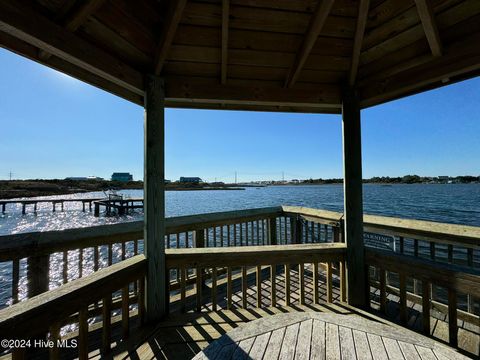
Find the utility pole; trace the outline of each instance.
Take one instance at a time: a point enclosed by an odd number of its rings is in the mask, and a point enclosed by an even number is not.
[[[13,174],[11,170],[9,173],[9,179],[11,182]]]

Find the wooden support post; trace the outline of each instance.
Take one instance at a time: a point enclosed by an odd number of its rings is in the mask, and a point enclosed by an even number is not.
[[[165,205],[164,182],[164,83],[161,78],[151,75],[147,75],[145,81],[145,108],[144,139],[144,247],[147,260],[146,294],[145,301],[146,321],[150,323],[158,321],[168,313],[167,288],[167,277],[168,273],[165,264]]]
[[[30,298],[36,295],[40,294],[49,290],[49,255],[42,255],[40,256],[32,256],[27,259],[27,268],[28,290],[28,297]]]
[[[25,215],[26,213],[26,205],[24,202],[22,205],[22,215]]]
[[[277,245],[277,239],[276,222],[276,218],[269,218],[268,221],[268,234],[269,244],[272,245]]]
[[[6,203],[2,203],[2,213],[4,214],[6,211]]]
[[[366,277],[364,255],[363,230],[362,174],[361,143],[361,130],[360,111],[358,99],[355,93],[352,89],[346,89],[343,93],[342,113],[343,117],[343,139],[344,181],[344,228],[345,242],[347,245],[347,272],[348,294],[348,303],[354,306],[361,307],[365,307],[367,303]]]

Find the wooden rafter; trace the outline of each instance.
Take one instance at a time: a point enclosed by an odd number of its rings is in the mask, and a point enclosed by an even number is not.
[[[174,37],[184,9],[187,1],[185,0],[179,0],[175,1],[171,1],[168,10],[160,40],[156,53],[155,62],[155,67],[154,71],[156,75],[160,75],[164,64],[168,54],[168,51],[170,47]]]
[[[88,0],[86,1],[81,1],[81,5],[79,9],[71,13],[63,22],[65,29],[69,31],[74,32],[85,22],[87,18],[95,12],[106,0]],[[52,55],[42,50],[39,51],[39,57],[44,60],[48,60]]]
[[[285,87],[291,87],[296,82],[301,71],[317,39],[320,34],[334,2],[334,0],[324,0],[319,3],[311,20],[308,29],[301,47],[289,72],[285,82]]]
[[[433,8],[430,0],[415,0],[416,5],[419,16],[421,20],[424,31],[428,42],[433,55],[436,56],[442,56],[442,45],[437,25],[436,24],[434,16]]]
[[[358,17],[357,20],[353,51],[352,57],[352,61],[349,78],[349,85],[354,85],[355,84],[358,71],[360,56],[365,30],[369,7],[370,0],[360,0]]]
[[[222,37],[221,74],[221,83],[226,84],[227,80],[227,76],[228,54],[228,40],[229,34],[228,36],[229,28],[229,14],[230,0],[223,0],[222,9]]]
[[[31,8],[16,0],[1,0],[0,5],[0,30],[39,49],[49,53],[96,76],[139,95],[143,95],[143,75],[139,72],[105,51],[86,41],[62,27],[54,23]]]

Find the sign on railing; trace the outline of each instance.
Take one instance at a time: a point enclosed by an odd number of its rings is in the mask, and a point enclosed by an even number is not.
[[[395,243],[395,238],[392,236],[373,233],[368,232],[364,232],[364,242],[365,246],[371,247],[384,250],[390,250],[395,252],[396,248]]]

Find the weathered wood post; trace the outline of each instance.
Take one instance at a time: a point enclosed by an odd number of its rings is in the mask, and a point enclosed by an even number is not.
[[[362,307],[366,307],[369,294],[366,288],[366,273],[364,257],[363,228],[362,174],[361,141],[361,125],[359,101],[354,90],[349,88],[343,90],[342,106],[343,124],[344,195],[344,240],[347,246],[347,273],[348,295],[348,303],[354,306]]]
[[[298,214],[294,219],[294,243],[297,244],[301,244],[303,239],[303,224],[300,216]]]
[[[27,258],[27,283],[28,281],[27,289],[28,297],[30,298],[37,295],[49,290],[49,255],[36,255]]]
[[[157,321],[167,314],[168,299],[167,286],[167,273],[165,265],[165,205],[164,182],[164,82],[160,77],[152,75],[147,75],[145,81],[145,108],[144,139],[144,229],[145,254],[148,266],[146,282],[146,291],[145,302],[146,320],[151,323]]]

